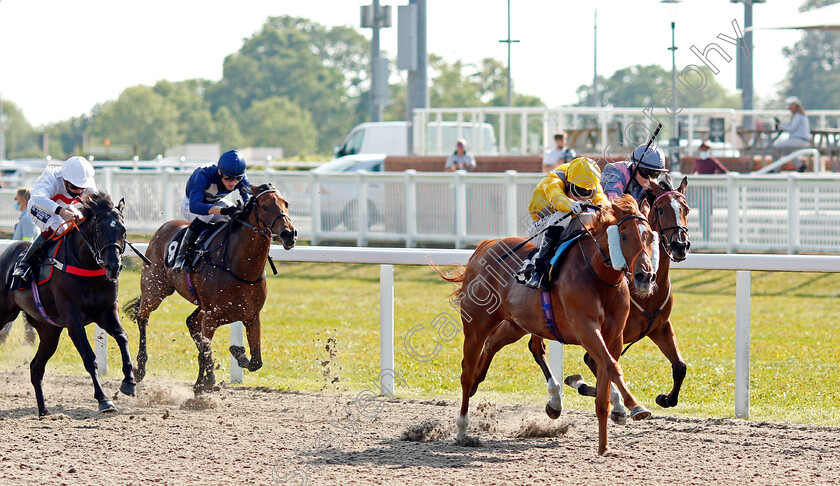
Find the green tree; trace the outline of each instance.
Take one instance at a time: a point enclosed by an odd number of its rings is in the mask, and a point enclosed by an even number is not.
[[[38,138],[36,132],[31,125],[26,119],[21,109],[11,101],[3,100],[2,105],[4,122],[3,129],[5,139],[6,153],[6,157],[10,159],[24,157],[39,157],[43,156],[43,152],[37,142]]]
[[[65,159],[73,155],[83,153],[83,145],[84,141],[90,121],[86,115],[81,116],[50,124],[45,127],[45,132],[47,135],[49,143],[49,149],[48,154],[54,158]]]
[[[218,109],[214,115],[214,125],[215,129],[213,139],[215,142],[219,143],[223,151],[236,148],[244,148],[248,143],[241,133],[239,123],[228,108],[224,106]]]
[[[295,156],[314,152],[317,132],[313,123],[311,114],[284,97],[274,97],[254,102],[243,115],[245,122],[242,126],[253,146],[278,146],[283,148],[284,156]]]
[[[210,106],[204,97],[204,93],[208,85],[213,84],[207,80],[194,79],[174,83],[163,80],[155,84],[152,90],[174,105],[178,111],[179,131],[186,143],[215,143],[216,130],[214,124],[214,117],[210,110]]]
[[[137,86],[125,89],[116,100],[107,102],[94,108],[88,135],[90,143],[100,143],[106,140],[115,145],[130,145],[136,148],[139,156],[143,158],[151,158],[164,153],[165,149],[182,144],[185,140],[179,129],[179,112],[177,106],[147,86]]]
[[[806,30],[801,40],[792,46],[783,49],[783,54],[788,60],[790,67],[780,93],[780,101],[786,96],[793,95],[798,96],[806,109],[837,109],[840,105],[840,33],[832,30]],[[807,0],[800,9],[804,11],[836,3],[836,0]],[[777,106],[781,106],[781,101]]]
[[[274,97],[284,97],[310,112],[317,130],[316,148],[325,153],[353,126],[353,106],[358,100],[362,83],[366,76],[366,42],[361,35],[345,27],[329,29],[305,19],[285,16],[269,18],[260,32],[249,38],[238,52],[227,57],[224,62],[222,81],[207,92],[213,111],[226,105],[239,120],[245,136],[251,137],[244,125],[254,125],[243,118],[243,114],[256,102]]]
[[[671,72],[658,65],[635,65],[617,70],[608,78],[599,77],[599,97],[601,106],[644,107],[649,106],[660,107],[671,106]],[[702,89],[692,89],[678,80],[677,87],[678,98],[677,107],[728,107],[735,108],[740,106],[739,95],[729,93],[718,83],[710,69],[703,65],[702,69],[706,84]],[[579,100],[578,106],[590,106],[592,89],[591,85],[581,85],[577,91]],[[686,74],[687,81],[695,85],[699,84],[697,74]]]

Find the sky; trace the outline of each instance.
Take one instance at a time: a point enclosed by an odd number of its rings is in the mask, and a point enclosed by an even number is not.
[[[141,2],[118,0],[0,0],[0,96],[17,104],[35,127],[90,112],[94,105],[116,98],[125,88],[141,84],[151,85],[160,80],[178,81],[192,78],[221,79],[224,57],[237,51],[248,37],[257,32],[269,16],[291,15],[309,18],[324,25],[352,25],[369,38],[371,30],[359,28],[359,8],[372,0],[145,0]],[[656,0],[510,0],[510,37],[521,42],[512,45],[511,70],[515,91],[540,97],[550,107],[577,103],[577,87],[591,83],[593,76],[593,17],[598,8],[597,70],[606,77],[618,69],[636,64],[658,64],[671,69],[671,7]],[[427,0],[428,52],[441,55],[448,61],[478,62],[487,56],[507,62],[507,46],[498,40],[507,38],[507,0]],[[692,45],[701,50],[714,41],[733,57],[735,47],[715,38],[722,33],[734,38],[732,19],[743,28],[743,5],[724,0],[685,0],[676,7],[677,69],[700,62],[690,49]],[[788,67],[782,48],[793,45],[802,35],[799,31],[757,30],[754,36],[755,93],[762,98],[774,98]],[[778,24],[795,15],[801,0],[773,0],[754,6],[755,26]],[[381,30],[381,48],[393,54],[397,52],[396,6],[408,4],[408,0],[381,0],[381,5],[393,5],[393,27]],[[712,53],[712,60],[720,70],[716,79],[727,89],[735,92],[735,61],[727,63]]]

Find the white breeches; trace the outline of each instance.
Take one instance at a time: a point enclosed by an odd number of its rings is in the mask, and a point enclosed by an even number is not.
[[[213,223],[228,220],[228,217],[223,215],[213,214],[201,215],[193,213],[189,210],[189,198],[185,198],[181,201],[180,208],[182,218],[190,222],[196,219],[198,219],[207,223]],[[212,206],[223,207],[231,206],[231,204],[224,200],[220,200]]]

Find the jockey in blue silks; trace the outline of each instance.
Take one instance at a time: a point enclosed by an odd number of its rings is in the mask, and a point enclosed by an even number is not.
[[[175,271],[191,271],[189,254],[193,251],[198,235],[213,223],[227,220],[236,212],[237,207],[221,199],[237,189],[246,204],[250,197],[250,184],[245,174],[246,162],[237,151],[231,150],[222,154],[217,164],[210,164],[197,167],[187,182],[186,195],[180,205],[182,217],[191,223],[183,237],[179,252],[173,265]]]

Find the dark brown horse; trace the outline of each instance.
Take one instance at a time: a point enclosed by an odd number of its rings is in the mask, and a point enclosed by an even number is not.
[[[140,330],[137,375],[138,380],[143,380],[147,360],[146,339],[146,328],[150,314],[157,309],[163,300],[176,291],[184,298],[199,306],[186,319],[187,327],[198,349],[199,373],[194,389],[197,393],[214,390],[215,382],[211,342],[217,327],[241,320],[245,328],[251,356],[249,360],[242,346],[231,346],[230,351],[242,368],[256,372],[262,365],[260,346],[260,312],[266,300],[267,291],[264,269],[268,258],[271,240],[279,241],[287,251],[295,245],[297,233],[288,214],[288,203],[271,183],[252,188],[253,198],[208,243],[209,247],[191,274],[177,273],[165,264],[168,249],[182,228],[188,224],[184,219],[166,222],[154,235],[148,247],[147,256],[152,263],[144,267],[141,278],[141,295],[127,304],[124,309],[137,323]],[[190,288],[187,278],[193,283],[194,293]]]
[[[661,187],[654,182],[651,186],[655,199],[648,216],[649,223],[660,235],[661,249],[655,291],[652,295],[641,295],[631,290],[631,308],[622,338],[628,347],[646,337],[650,338],[659,348],[672,365],[673,386],[669,393],[657,395],[656,403],[664,408],[677,406],[680,389],[688,368],[680,353],[670,317],[673,303],[669,273],[671,259],[677,262],[685,260],[690,247],[686,220],[689,210],[684,193],[688,183],[684,177],[679,187],[675,191],[667,180]],[[613,406],[612,419],[620,424],[626,421],[627,412],[621,401],[614,384],[610,393]],[[585,396],[596,396],[596,389],[583,382],[581,375],[569,375],[564,381]],[[597,364],[587,352],[583,360],[597,377]],[[546,367],[537,359],[544,372]]]
[[[42,381],[46,364],[56,350],[62,330],[66,327],[69,335],[93,381],[94,393],[100,412],[105,413],[118,411],[103,391],[97,374],[97,361],[84,330],[85,325],[95,322],[117,341],[122,356],[124,379],[119,390],[128,395],[135,395],[135,382],[126,333],[121,325],[117,303],[118,279],[122,266],[121,256],[125,247],[125,228],[122,215],[123,200],[115,207],[109,196],[102,192],[83,196],[81,210],[84,218],[77,228],[68,231],[60,242],[65,249],[57,254],[50,280],[38,286],[39,301],[44,306],[40,312],[30,285],[21,290],[8,291],[5,287],[0,290],[0,327],[10,324],[22,310],[27,320],[37,330],[40,340],[38,349],[30,367],[31,381],[34,387],[39,416],[47,415],[42,388]],[[0,274],[7,277],[28,246],[29,242],[20,242],[10,246],[0,257]],[[48,245],[49,256],[54,256],[54,245]],[[38,280],[38,272],[34,270],[32,279]]]
[[[640,293],[652,292],[656,269],[650,258],[656,244],[656,236],[630,196],[613,201],[612,207],[594,216],[589,237],[581,239],[569,252],[550,293],[556,325],[556,335],[566,343],[581,345],[598,363],[597,390],[595,406],[599,427],[599,455],[607,451],[607,416],[609,409],[609,382],[616,382],[627,406],[631,408],[634,420],[649,418],[650,412],[637,402],[624,383],[622,370],[617,362],[623,345],[622,334],[630,306],[628,285],[624,277],[624,271],[631,273],[633,284]],[[557,339],[547,323],[541,304],[541,292],[516,283],[513,275],[534,245],[528,244],[516,251],[514,260],[500,258],[524,240],[520,237],[483,241],[471,257],[462,274],[443,278],[462,284],[454,293],[460,306],[465,338],[461,380],[463,394],[460,412],[456,420],[459,442],[467,437],[469,399],[485,377],[494,355],[502,348],[528,334],[543,339]],[[550,394],[559,399],[559,384],[552,376],[548,382]],[[560,412],[559,400],[552,400],[547,407]]]

